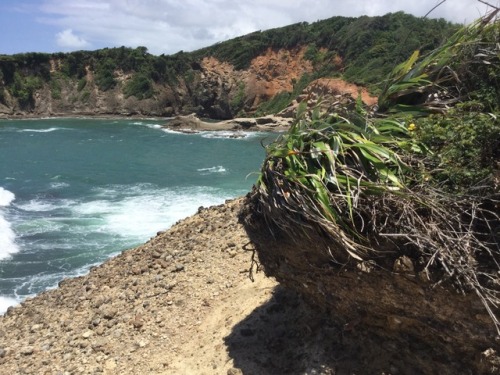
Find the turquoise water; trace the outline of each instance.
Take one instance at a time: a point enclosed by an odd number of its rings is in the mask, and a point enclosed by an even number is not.
[[[0,313],[9,305],[54,286],[62,279],[86,273],[89,268],[124,250],[145,242],[159,231],[167,228],[180,219],[195,213],[198,207],[223,203],[225,199],[242,195],[249,191],[257,176],[248,174],[258,171],[265,153],[260,143],[271,135],[262,133],[243,133],[244,137],[235,139],[224,133],[207,132],[193,135],[168,132],[160,128],[161,120],[44,119],[40,120],[0,120]]]

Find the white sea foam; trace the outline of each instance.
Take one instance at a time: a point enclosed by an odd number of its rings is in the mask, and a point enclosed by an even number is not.
[[[264,137],[270,134],[269,133],[252,131],[205,131],[200,133],[203,138],[216,139],[237,139],[244,140],[259,137]]]
[[[105,233],[113,233],[120,236],[134,238],[138,241],[145,241],[157,232],[166,229],[180,219],[195,213],[200,206],[204,206],[222,203],[226,197],[223,193],[216,189],[202,188],[186,188],[181,191],[175,191],[171,189],[156,189],[152,186],[144,185],[138,185],[131,187],[112,187],[108,189],[101,189],[97,196],[108,199],[99,199],[78,205],[74,207],[75,214],[89,218],[98,218],[103,219],[94,230]],[[117,196],[122,196],[118,199],[109,199]]]
[[[152,124],[139,121],[135,121],[137,122],[133,122],[132,125],[143,126],[153,129],[161,129],[162,127],[162,125],[158,124]]]
[[[8,207],[15,198],[15,195],[11,192],[0,187],[0,259],[6,258],[10,255],[19,251],[19,248],[15,241],[16,236],[14,232],[11,227],[11,225],[5,218],[5,208]]]
[[[19,301],[13,298],[8,297],[0,296],[0,314],[4,314],[10,306],[14,306],[20,303],[19,302]]]
[[[53,182],[50,184],[50,188],[55,189],[62,189],[70,186],[70,184],[65,182]]]
[[[222,166],[215,166],[213,167],[197,169],[198,172],[201,172],[202,175],[210,174],[215,173],[223,173],[227,172],[226,168],[225,168]]]
[[[33,199],[24,203],[20,204],[16,204],[16,207],[20,209],[25,211],[36,212],[45,212],[54,210],[58,208],[59,207],[55,204],[46,200],[38,199]]]
[[[166,133],[170,134],[185,135],[200,134],[196,132],[190,133],[189,133],[182,131],[177,131],[167,128],[162,128],[161,130]]]
[[[15,198],[15,194],[1,187],[0,188],[0,207],[5,207],[10,205],[11,203]]]
[[[154,129],[162,129],[162,125],[158,124],[148,124],[147,127]]]
[[[21,132],[27,132],[44,133],[53,132],[58,130],[62,130],[64,128],[60,128],[53,127],[46,129],[22,129],[18,131]]]

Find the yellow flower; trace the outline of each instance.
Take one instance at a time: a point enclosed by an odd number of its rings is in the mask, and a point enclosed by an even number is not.
[[[410,123],[412,124],[409,124],[408,129],[409,131],[413,131],[416,130],[416,125],[414,123]]]

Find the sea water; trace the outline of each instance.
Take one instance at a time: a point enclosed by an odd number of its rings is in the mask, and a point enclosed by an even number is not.
[[[197,134],[182,134],[164,130],[160,126],[166,120],[100,119],[41,119],[37,120],[0,120],[0,313],[4,312],[8,306],[56,285],[61,279],[85,274],[91,266],[100,264],[111,256],[145,242],[159,231],[165,230],[181,218],[194,214],[199,207],[223,203],[227,199],[243,195],[251,189],[264,156],[262,144],[274,136],[264,133],[241,133],[239,138],[234,138],[232,133],[205,132]]]

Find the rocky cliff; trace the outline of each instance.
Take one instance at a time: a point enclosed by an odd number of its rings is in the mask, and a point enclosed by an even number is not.
[[[275,50],[270,48],[252,60],[248,68],[238,70],[231,63],[220,61],[214,57],[206,57],[192,67],[188,74],[176,77],[175,83],[152,83],[153,96],[140,99],[133,95],[127,96],[124,89],[133,78],[133,74],[117,69],[112,72],[116,85],[104,91],[96,82],[96,72],[89,66],[85,66],[85,75],[79,80],[69,78],[62,73],[63,65],[55,59],[50,59],[50,70],[51,80],[34,89],[29,103],[21,105],[5,87],[0,107],[0,117],[29,116],[86,115],[153,116],[171,116],[195,113],[200,117],[219,119],[231,119],[239,113],[252,114],[264,103],[281,93],[292,93],[296,84],[303,76],[314,72],[313,64],[305,57],[306,47]],[[336,80],[317,80],[307,87],[302,96],[311,96],[312,92],[330,94],[333,90],[338,94],[346,93],[356,96],[359,89],[354,85],[337,78]],[[371,104],[375,100],[363,89],[363,99]],[[341,68],[341,60],[337,57],[328,63]]]

